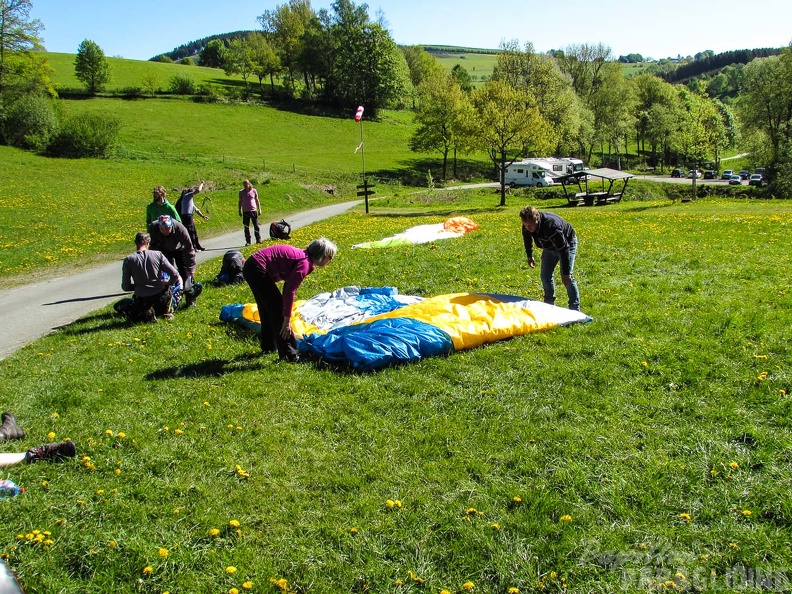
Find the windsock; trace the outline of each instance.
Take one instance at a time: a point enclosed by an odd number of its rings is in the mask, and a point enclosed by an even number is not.
[[[361,104],[357,109],[355,116],[355,120],[356,122],[360,122],[362,118],[364,108]]]

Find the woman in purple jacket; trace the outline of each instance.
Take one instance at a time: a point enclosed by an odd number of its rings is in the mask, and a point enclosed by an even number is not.
[[[257,304],[261,326],[260,342],[262,353],[277,351],[280,359],[295,362],[299,361],[295,338],[290,325],[290,319],[296,292],[305,277],[317,267],[324,267],[331,261],[337,252],[336,244],[325,238],[320,238],[311,242],[305,250],[284,244],[274,245],[257,251],[244,262],[243,275],[250,288]],[[276,282],[284,281],[283,294],[278,288]]]

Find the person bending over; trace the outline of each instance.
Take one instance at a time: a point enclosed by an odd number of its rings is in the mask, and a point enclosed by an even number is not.
[[[540,212],[533,206],[526,206],[519,212],[522,223],[522,235],[529,266],[534,269],[533,244],[542,249],[540,275],[544,293],[544,303],[555,304],[556,297],[554,275],[555,267],[560,263],[562,281],[567,290],[569,310],[580,310],[580,296],[577,284],[574,278],[574,265],[578,242],[574,228],[560,216],[552,213]]]
[[[260,343],[262,354],[277,350],[280,359],[295,362],[299,361],[295,338],[290,325],[290,319],[296,292],[305,277],[318,267],[323,267],[330,263],[337,252],[336,244],[323,237],[311,242],[305,250],[284,244],[274,245],[257,251],[247,258],[243,267],[243,276],[250,287],[257,305],[261,324]],[[284,282],[282,295],[275,283]]]

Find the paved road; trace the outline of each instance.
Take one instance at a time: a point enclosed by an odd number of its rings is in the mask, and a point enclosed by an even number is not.
[[[0,360],[5,358],[26,344],[126,295],[120,289],[120,261],[70,276],[48,280],[0,292]],[[238,249],[243,246],[244,237],[241,226],[239,231],[228,235],[206,239],[201,241],[207,251],[197,253],[197,260],[199,264],[213,258],[222,257],[229,249]],[[332,205],[286,216],[293,230],[342,213],[362,201],[357,200]]]

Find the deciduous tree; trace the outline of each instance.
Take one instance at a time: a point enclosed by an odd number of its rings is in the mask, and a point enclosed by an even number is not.
[[[94,94],[101,91],[110,79],[110,67],[103,51],[98,44],[85,38],[81,43],[78,49],[74,64],[76,77],[85,85],[88,92]]]

